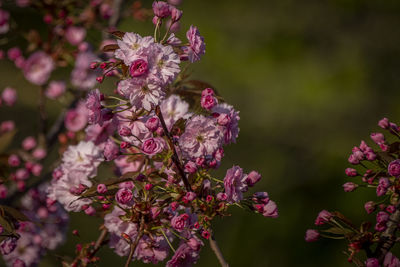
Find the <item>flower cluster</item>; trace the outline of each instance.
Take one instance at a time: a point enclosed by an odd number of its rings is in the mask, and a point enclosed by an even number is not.
[[[63,1],[22,1],[16,1],[19,7],[29,7],[44,10],[43,21],[48,31],[47,36],[41,36],[40,31],[33,29],[26,35],[29,47],[22,49],[15,46],[8,49],[6,54],[28,81],[39,88],[39,133],[24,137],[20,148],[4,152],[6,162],[0,161],[0,181],[0,214],[0,251],[8,266],[36,266],[47,250],[53,250],[64,241],[69,212],[82,212],[89,216],[97,216],[103,220],[99,240],[77,246],[75,258],[71,261],[66,257],[61,260],[64,266],[86,266],[100,260],[96,254],[100,247],[106,244],[120,256],[127,256],[127,266],[134,260],[156,264],[165,260],[167,266],[189,266],[197,262],[206,239],[216,248],[211,224],[215,218],[229,216],[231,206],[246,208],[265,217],[276,218],[278,214],[277,206],[267,192],[249,192],[262,178],[257,171],[247,172],[236,165],[226,171],[225,178],[216,177],[212,170],[219,168],[223,159],[225,146],[236,143],[239,133],[239,112],[229,104],[210,86],[198,81],[191,80],[187,70],[191,63],[199,61],[205,53],[205,42],[197,27],[191,25],[186,32],[186,40],[182,40],[176,35],[183,12],[178,9],[179,1],[154,1],[150,11],[145,8],[136,0],[132,7],[134,17],[142,19],[153,13],[154,36],[142,36],[136,33],[117,31],[114,6],[120,0],[68,1],[68,8]],[[86,40],[87,31],[104,27],[99,20],[109,19],[109,33],[117,40],[103,40],[100,54]],[[61,103],[65,110],[48,130],[45,98]],[[9,144],[16,131],[13,120],[0,123],[0,144]],[[17,99],[16,91],[8,86],[1,93],[0,106],[13,106]],[[8,31],[10,25],[8,12],[0,10],[0,34]],[[103,83],[107,78],[117,82],[113,94],[101,88],[94,89],[97,83]],[[72,70],[67,79],[53,78],[56,69],[70,66]],[[52,164],[47,164],[55,153],[53,148],[58,138],[60,159]],[[111,167],[115,177],[104,177],[98,169]],[[20,199],[19,211],[8,206]],[[222,255],[218,255],[221,264],[225,265]],[[4,51],[0,51],[0,58],[4,57]]]
[[[398,228],[400,215],[399,207],[400,179],[400,148],[398,139],[400,138],[400,127],[386,118],[379,121],[378,125],[389,134],[385,136],[382,132],[371,133],[370,138],[378,146],[377,150],[369,146],[365,141],[361,141],[360,145],[353,148],[350,156],[347,161],[355,167],[345,169],[345,174],[353,180],[342,185],[345,192],[352,192],[361,187],[370,188],[374,188],[376,192],[376,196],[380,198],[378,201],[367,201],[364,206],[365,210],[368,214],[376,213],[375,222],[363,222],[360,227],[356,227],[346,218],[338,212],[329,212],[325,210],[320,212],[314,224],[320,226],[325,225],[331,227],[323,230],[307,230],[305,239],[309,242],[317,241],[320,236],[330,238],[346,238],[349,242],[348,248],[349,254],[349,261],[353,261],[357,264],[374,267],[383,264],[383,266],[400,266],[400,261],[396,256],[389,252],[394,243],[396,229]],[[364,263],[356,256],[361,250],[365,250],[368,258]],[[360,179],[359,183],[355,182],[358,177]]]
[[[176,7],[160,0],[153,3],[155,35],[144,37],[132,32],[113,32],[118,41],[105,47],[105,51],[114,51],[114,56],[106,61],[95,61],[90,64],[93,70],[107,69],[120,78],[114,95],[107,94],[99,89],[91,90],[86,97],[87,120],[81,125],[89,124],[85,129],[86,137],[76,145],[69,146],[64,154],[62,163],[53,173],[53,180],[48,191],[49,199],[59,201],[67,211],[82,211],[91,216],[96,215],[104,218],[104,231],[110,235],[109,245],[119,256],[128,256],[127,264],[134,259],[153,264],[166,260],[171,249],[174,253],[166,266],[187,266],[196,262],[204,239],[210,239],[212,234],[211,222],[215,218],[229,215],[228,208],[233,205],[248,208],[267,217],[276,218],[278,214],[277,207],[266,192],[259,192],[248,196],[244,194],[262,178],[255,170],[247,174],[238,165],[228,169],[223,180],[212,176],[212,170],[218,168],[224,155],[224,146],[236,142],[239,132],[239,112],[226,102],[210,87],[197,86],[194,93],[187,87],[194,82],[186,80],[180,66],[184,61],[196,62],[205,51],[205,42],[196,27],[191,26],[187,34],[188,44],[184,45],[168,28],[162,38],[159,27],[168,19],[178,22],[182,14]],[[107,179],[96,177],[97,169],[102,161],[113,162],[117,178]],[[97,262],[92,252],[95,248],[89,244],[77,254],[75,263]],[[101,83],[108,76],[104,73],[96,79]],[[197,110],[192,105],[201,106]]]

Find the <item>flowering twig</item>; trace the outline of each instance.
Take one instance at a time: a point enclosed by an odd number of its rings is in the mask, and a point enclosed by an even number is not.
[[[185,173],[176,151],[172,138],[169,132],[163,117],[161,110],[159,106],[157,106],[155,110],[156,115],[157,115],[160,120],[163,130],[168,139],[168,142],[173,154],[171,158],[172,160],[175,164],[179,172],[183,182],[187,191],[192,191],[192,189],[188,180]]]
[[[87,254],[88,258],[92,258],[106,242],[106,238],[108,234],[108,232],[106,228],[103,225],[99,228],[102,228],[102,230],[98,238],[95,243],[93,250],[92,250]],[[78,255],[74,260],[71,265],[71,266],[75,266],[79,260],[80,255]]]
[[[219,262],[222,267],[229,267],[229,265],[225,260],[219,247],[213,233],[211,233],[211,235],[209,239],[210,246],[213,251],[218,259]]]
[[[380,241],[375,251],[376,257],[379,261],[381,263],[382,263],[384,259],[386,254],[388,253],[395,243],[396,241],[395,234],[397,229],[400,222],[400,201],[399,201],[396,206],[396,210],[389,218],[386,229],[381,235]]]
[[[128,258],[126,262],[125,267],[129,267],[129,266],[131,262],[135,251],[138,244],[140,240],[143,235],[144,227],[145,226],[144,215],[141,215],[140,225],[139,229],[138,234],[134,242],[130,244],[130,252]]]
[[[104,243],[108,233],[107,229],[102,226],[103,228],[96,242],[93,250],[91,251],[90,256],[94,256]]]

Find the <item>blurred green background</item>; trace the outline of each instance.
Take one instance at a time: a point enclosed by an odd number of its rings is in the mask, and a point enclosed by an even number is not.
[[[245,171],[258,170],[264,177],[256,187],[257,191],[267,191],[278,204],[280,217],[271,220],[233,207],[231,216],[215,222],[215,233],[224,255],[231,266],[350,266],[342,251],[346,249],[346,242],[333,240],[305,243],[304,236],[306,229],[312,228],[315,217],[321,209],[339,210],[356,223],[373,218],[366,215],[363,206],[364,201],[376,199],[374,192],[360,189],[355,193],[344,193],[341,185],[348,180],[344,174],[351,148],[363,139],[369,141],[369,133],[378,130],[376,123],[383,115],[399,123],[400,111],[400,2],[396,0],[377,1],[373,0],[276,0],[254,1],[202,0],[195,1],[183,0],[182,38],[190,24],[197,25],[207,44],[206,55],[192,67],[194,77],[210,83],[232,104],[240,111],[240,135],[237,144],[229,146],[218,174],[222,177],[233,164],[239,164]],[[2,107],[0,121],[12,117],[21,125],[19,138],[31,132],[35,124],[37,110],[32,97],[38,89],[27,83],[20,72],[10,62],[0,61],[0,90],[7,86],[15,87],[19,93],[18,112]],[[41,266],[59,266],[54,255],[72,255],[76,243],[97,239],[99,220],[78,214],[72,214],[70,229],[80,229],[81,239],[70,235],[67,243],[56,252],[47,256]],[[121,30],[138,32],[143,35],[151,34],[152,25],[127,19],[120,24]],[[100,266],[122,266],[125,260],[104,247],[99,254],[102,258]],[[207,245],[203,250],[197,266],[219,266],[216,259]],[[57,110],[58,104],[50,101],[49,110]],[[138,262],[131,266],[145,266]],[[151,1],[144,1],[146,5],[151,5]],[[54,76],[62,77],[62,71]]]

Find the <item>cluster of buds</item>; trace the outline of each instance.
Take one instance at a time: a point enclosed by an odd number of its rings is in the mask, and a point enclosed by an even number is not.
[[[316,226],[330,226],[326,229],[316,230],[311,229],[306,232],[306,241],[311,242],[318,240],[319,237],[348,239],[348,260],[355,263],[359,266],[377,267],[383,264],[383,266],[400,266],[400,260],[389,251],[394,245],[396,241],[396,231],[398,227],[400,219],[400,202],[399,198],[400,190],[400,141],[400,127],[386,118],[379,121],[378,126],[387,132],[386,136],[380,132],[370,134],[371,140],[377,145],[377,149],[370,147],[365,141],[361,141],[360,146],[354,147],[348,161],[354,167],[345,169],[345,174],[352,179],[343,185],[344,192],[352,192],[359,188],[372,188],[376,190],[376,195],[379,199],[375,201],[367,201],[364,206],[365,209],[368,214],[376,213],[376,222],[364,222],[358,227],[338,212],[329,212],[325,210],[320,212],[315,222]],[[358,257],[360,251],[365,251],[367,256],[367,260],[363,260]],[[359,179],[358,183],[355,179]]]

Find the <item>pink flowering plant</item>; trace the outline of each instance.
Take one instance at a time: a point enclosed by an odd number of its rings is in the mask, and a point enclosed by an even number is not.
[[[358,226],[340,213],[323,210],[319,213],[314,224],[320,228],[318,230],[310,229],[306,231],[305,241],[310,242],[316,241],[321,237],[336,239],[344,239],[348,241],[348,247],[346,253],[348,257],[348,261],[360,266],[374,267],[381,266],[400,267],[400,260],[390,251],[399,239],[397,233],[400,220],[400,183],[399,179],[400,175],[400,127],[384,118],[377,124],[386,132],[386,136],[382,132],[371,133],[370,137],[374,144],[370,146],[363,140],[360,145],[353,148],[347,161],[354,166],[345,170],[346,175],[352,180],[343,185],[344,192],[353,192],[359,188],[374,189],[378,199],[367,201],[364,206],[366,213],[375,215],[375,220],[363,222]]]
[[[98,250],[106,245],[122,257],[126,257],[126,267],[134,260],[155,264],[165,261],[166,266],[190,266],[197,262],[201,250],[207,239],[221,266],[228,266],[214,237],[212,223],[215,218],[229,216],[232,205],[247,209],[266,217],[278,218],[277,206],[266,192],[245,193],[262,178],[257,171],[248,172],[236,165],[226,171],[225,177],[216,177],[213,171],[219,167],[224,156],[224,147],[236,142],[239,134],[239,112],[230,105],[207,83],[191,79],[188,70],[191,64],[200,60],[205,53],[205,42],[197,27],[191,25],[184,40],[175,36],[183,12],[176,6],[180,1],[153,1],[152,10],[141,7],[140,2],[135,2],[132,6],[135,19],[143,19],[153,15],[154,33],[150,36],[142,36],[136,33],[118,31],[115,27],[120,15],[122,1],[95,0],[85,4],[81,1],[16,1],[21,8],[28,6],[43,11],[43,20],[50,33],[43,37],[34,28],[28,35],[27,57],[18,46],[8,50],[7,55],[23,73],[29,82],[39,87],[39,134],[25,136],[19,148],[7,150],[17,128],[12,120],[2,122],[0,128],[0,152],[6,160],[1,160],[0,209],[0,249],[7,266],[36,266],[46,251],[54,249],[64,241],[68,223],[68,212],[78,212],[85,216],[95,216],[102,219],[97,241],[76,244],[76,255],[67,255],[61,258],[63,266],[85,266],[99,262]],[[103,40],[102,50],[96,53],[85,39],[87,31],[106,27],[113,39]],[[46,99],[57,101],[65,107],[52,127],[47,126]],[[13,106],[17,100],[16,90],[8,86],[1,94],[1,105]],[[52,80],[53,70],[67,66],[73,67],[66,80]],[[49,166],[44,164],[57,141],[59,158]],[[10,16],[0,13],[0,32],[8,32]],[[107,79],[117,83],[113,91],[95,88]],[[99,175],[99,168],[110,168],[113,177]],[[72,232],[79,236],[79,228]]]

